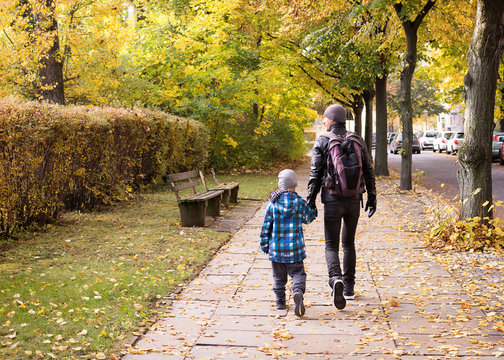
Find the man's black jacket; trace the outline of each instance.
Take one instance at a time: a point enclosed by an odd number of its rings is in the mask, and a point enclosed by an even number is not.
[[[315,208],[315,199],[322,186],[321,199],[323,203],[338,201],[338,199],[331,195],[327,189],[323,185],[323,181],[326,175],[329,137],[319,136],[316,140],[313,148],[310,173],[310,178],[308,184],[308,194],[307,201],[311,207]],[[372,163],[365,145],[362,148],[362,167],[368,199],[376,200],[376,189]],[[333,123],[329,130],[335,134],[340,135],[344,135],[347,131],[344,123]],[[363,140],[361,144],[365,144]]]

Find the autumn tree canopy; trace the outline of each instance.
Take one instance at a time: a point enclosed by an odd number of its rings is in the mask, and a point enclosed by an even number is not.
[[[150,107],[202,121],[209,127],[211,135],[210,163],[216,167],[260,167],[276,161],[299,157],[306,151],[302,135],[303,129],[315,121],[317,104],[341,103],[352,110],[356,131],[363,133],[360,120],[365,106],[367,119],[372,120],[374,101],[376,94],[376,124],[368,123],[364,128],[368,142],[374,125],[377,133],[376,162],[377,174],[388,174],[386,146],[387,109],[400,108],[401,126],[406,135],[401,184],[406,190],[411,184],[411,159],[408,141],[413,122],[421,109],[434,112],[440,110],[433,97],[449,106],[474,104],[463,98],[464,78],[468,70],[467,53],[478,15],[475,7],[484,0],[349,0],[155,0],[151,1],[133,0],[121,2],[106,0],[7,0],[0,3],[0,96],[13,95],[27,99],[43,100],[63,104],[82,104]],[[497,82],[495,113],[504,126],[503,106],[504,86]],[[388,78],[401,80],[397,97],[387,104]]]

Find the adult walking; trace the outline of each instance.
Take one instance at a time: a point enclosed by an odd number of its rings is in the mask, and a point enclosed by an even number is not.
[[[356,254],[355,247],[355,235],[359,217],[362,200],[362,193],[367,191],[367,199],[365,211],[369,211],[368,216],[371,217],[376,212],[376,189],[372,163],[366,147],[362,138],[354,133],[347,132],[345,125],[346,121],[346,111],[343,106],[335,104],[329,106],[324,113],[324,126],[328,132],[319,136],[316,140],[312,152],[312,156],[307,201],[311,208],[317,209],[315,203],[317,195],[321,189],[321,200],[324,206],[325,252],[329,278],[329,286],[331,287],[334,305],[339,309],[345,309],[346,301],[355,299],[354,287],[355,283]],[[329,143],[332,138],[337,138],[341,140],[350,139],[349,134],[356,144],[355,148],[361,160],[360,168],[362,172],[359,179],[360,184],[357,193],[353,195],[339,194],[333,190],[334,182],[328,174]],[[341,268],[339,255],[340,233],[343,252],[343,265]],[[347,142],[340,145],[340,149],[344,147]]]

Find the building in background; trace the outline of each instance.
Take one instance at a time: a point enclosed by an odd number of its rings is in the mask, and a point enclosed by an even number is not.
[[[448,113],[442,113],[437,116],[437,124],[436,131],[464,131],[464,114],[460,106],[458,106],[454,108]]]

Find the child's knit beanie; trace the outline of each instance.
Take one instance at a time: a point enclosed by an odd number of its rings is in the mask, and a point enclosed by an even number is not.
[[[278,175],[278,188],[281,189],[286,189],[295,188],[297,185],[296,174],[293,170],[287,169],[283,169]]]

